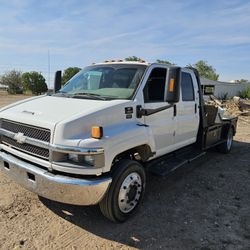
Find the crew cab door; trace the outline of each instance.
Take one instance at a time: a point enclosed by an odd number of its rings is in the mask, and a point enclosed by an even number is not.
[[[173,150],[175,142],[174,137],[175,130],[176,126],[176,121],[173,107],[163,110],[154,114],[148,116],[144,116],[144,122],[148,127],[150,132],[154,139],[156,154],[158,156],[165,154]],[[144,100],[144,109],[155,109],[169,105],[166,101],[166,95],[167,83],[166,79],[167,73],[167,68],[163,66],[156,66],[152,68],[143,90]]]
[[[199,115],[199,100],[198,87],[196,79],[193,73],[186,69],[182,69],[181,78],[181,83],[180,100],[177,106],[177,112],[176,121],[177,125],[175,139],[177,149],[178,148],[189,145],[195,142],[197,138],[198,129],[200,120]]]

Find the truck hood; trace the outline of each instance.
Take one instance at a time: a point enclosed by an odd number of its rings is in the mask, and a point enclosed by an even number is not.
[[[8,107],[4,108],[2,112],[0,112],[0,118],[8,119],[10,120],[19,121],[23,123],[31,124],[35,126],[43,127],[53,129],[57,123],[61,122],[61,121],[70,119],[71,117],[80,116],[85,116],[98,111],[119,105],[124,104],[132,102],[128,100],[111,100],[107,101],[99,100],[79,99],[60,97],[46,96],[41,97],[28,99],[16,105],[11,105]]]

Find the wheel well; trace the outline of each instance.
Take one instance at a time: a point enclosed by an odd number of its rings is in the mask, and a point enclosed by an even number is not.
[[[130,159],[138,161],[144,162],[154,155],[154,151],[153,153],[149,145],[145,144],[127,150],[122,152],[115,156],[113,161],[112,165],[118,162],[119,160],[124,159]]]
[[[235,137],[236,131],[236,129],[234,124],[231,125],[231,126],[233,130],[233,134]]]
[[[233,132],[233,135],[237,134],[236,133],[236,129],[234,124],[226,124],[223,129],[223,134],[222,132],[223,138],[227,138],[227,135],[230,128],[232,128]]]

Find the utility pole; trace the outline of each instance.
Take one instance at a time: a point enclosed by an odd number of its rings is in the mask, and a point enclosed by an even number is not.
[[[50,88],[50,51],[48,48],[48,78],[47,76],[48,82],[48,88]]]

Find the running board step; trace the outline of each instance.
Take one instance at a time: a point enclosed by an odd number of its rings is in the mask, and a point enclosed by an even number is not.
[[[148,163],[147,162],[146,169],[147,171],[160,176],[165,176],[169,174],[169,173],[182,166],[193,161],[198,158],[206,154],[207,153],[203,151],[185,150],[187,151],[182,151],[178,152],[168,155],[166,155],[160,158],[153,160]]]

